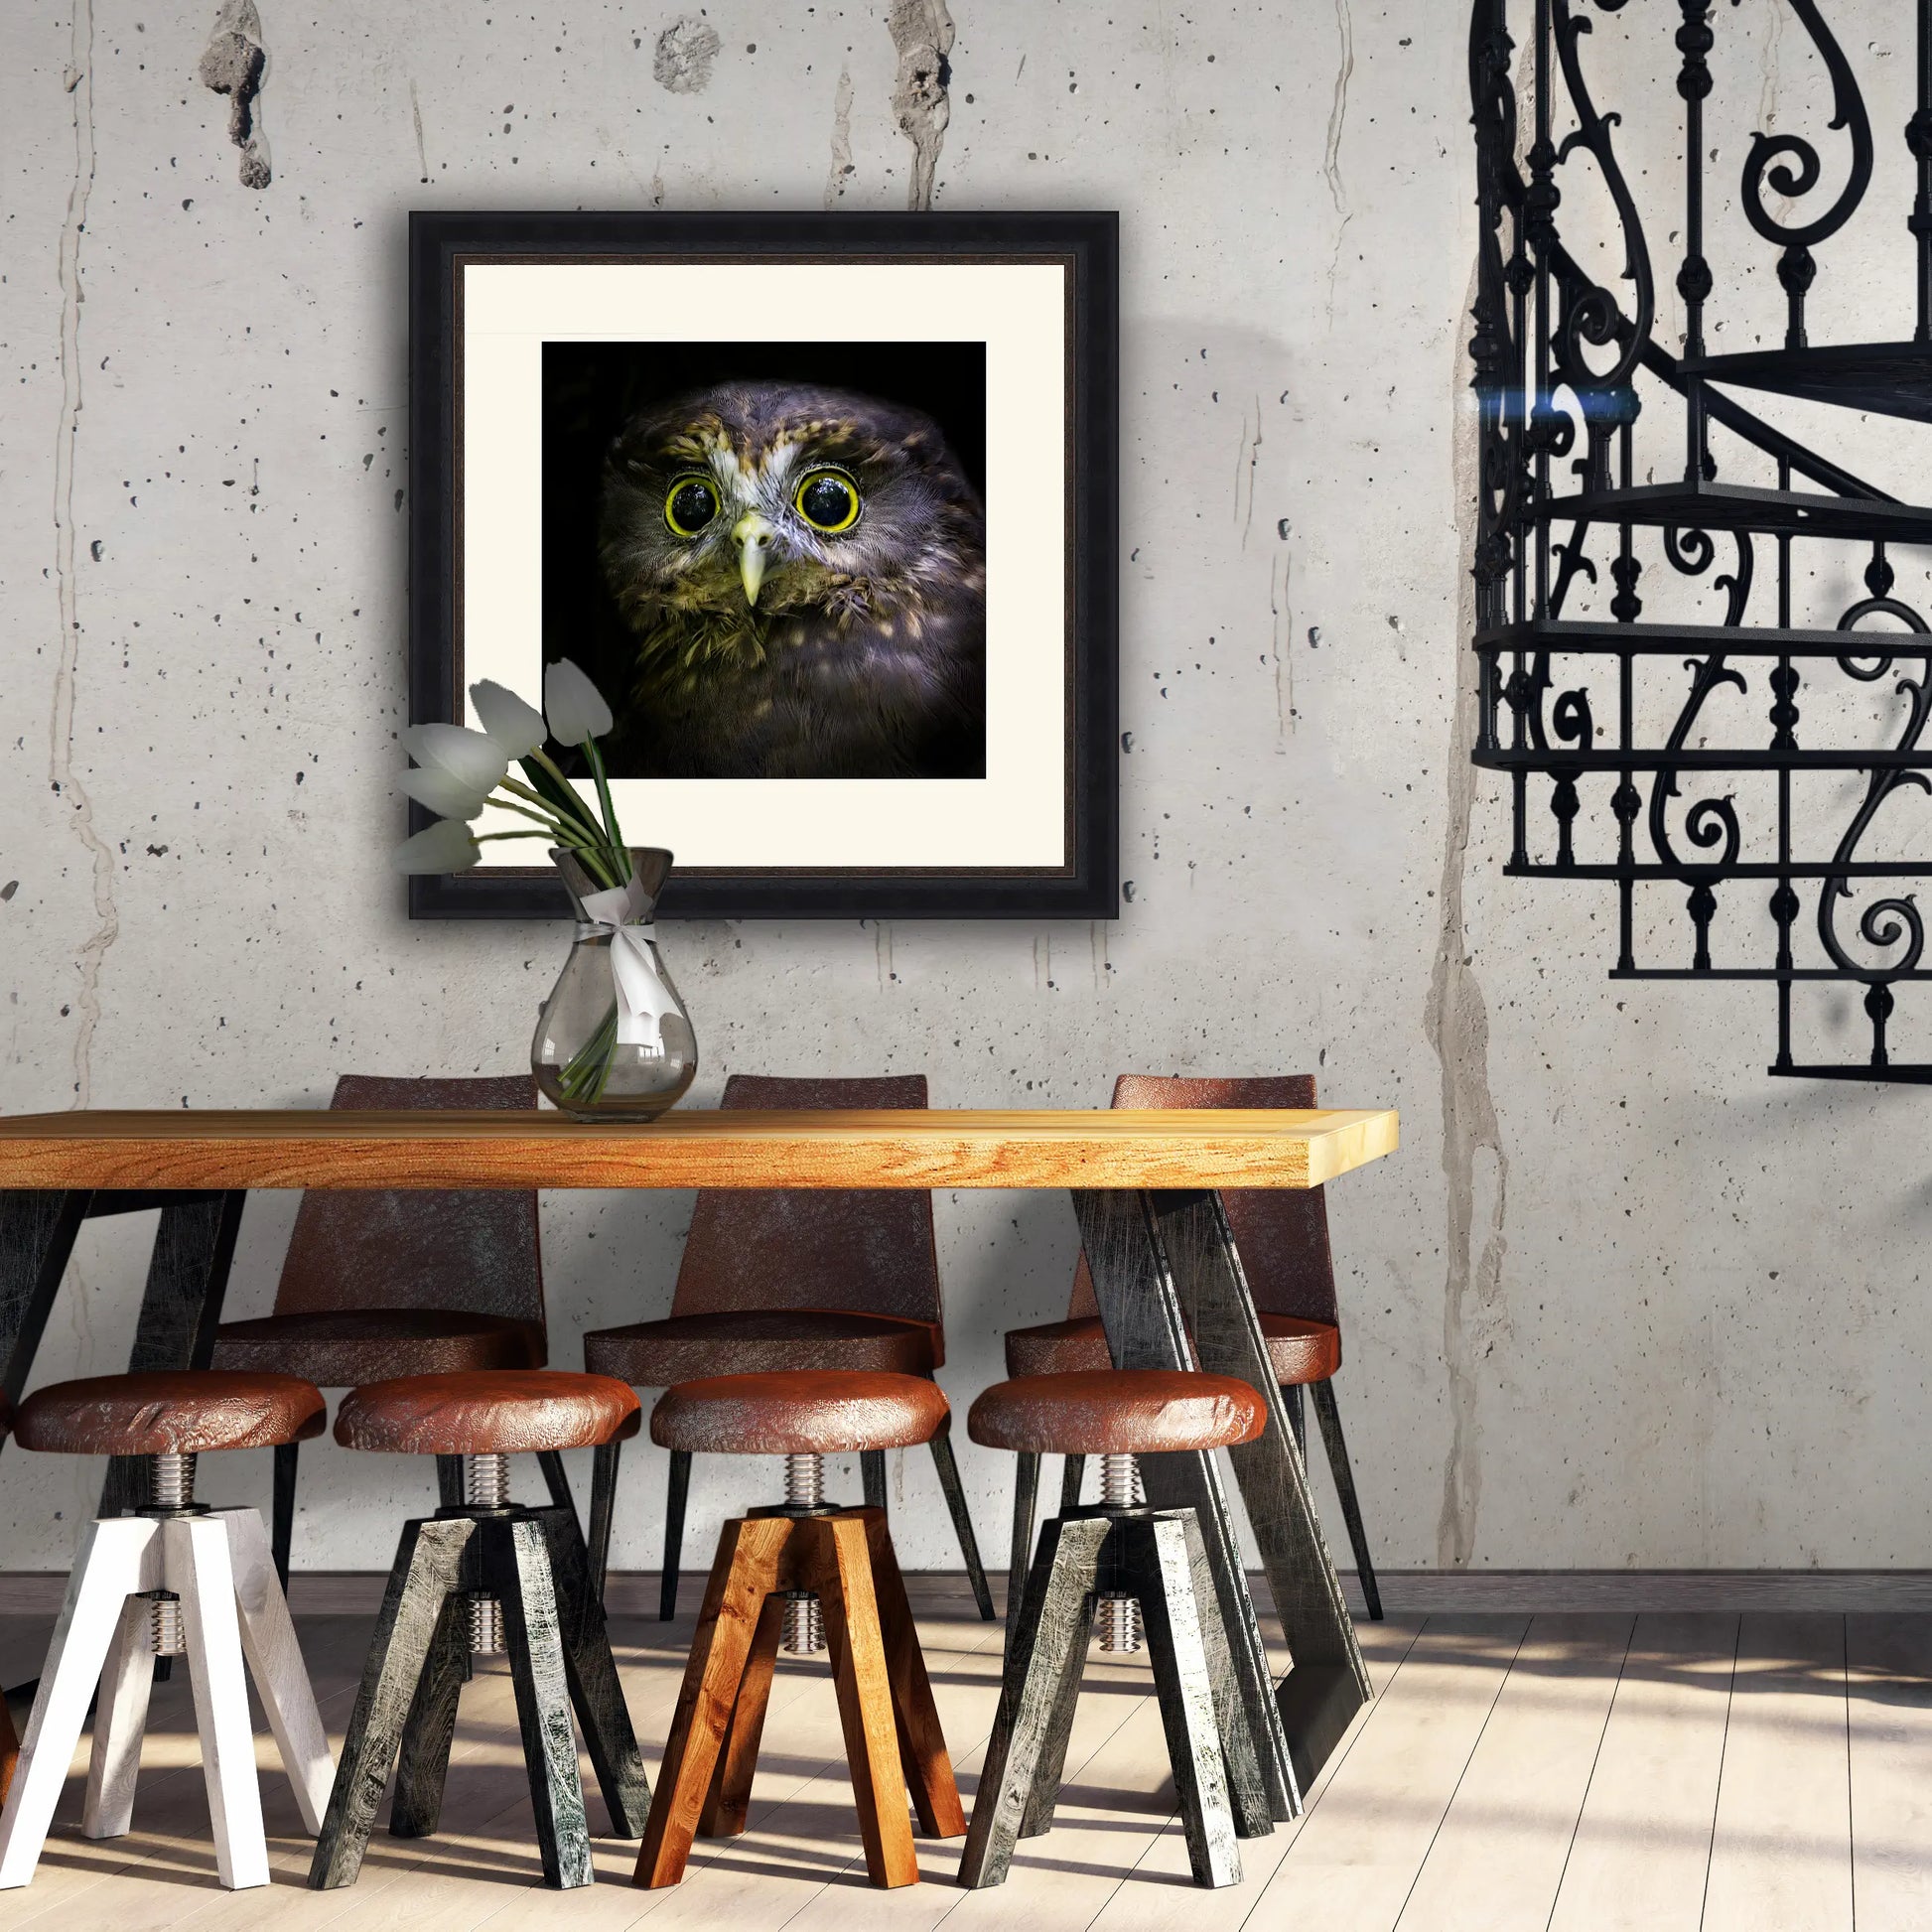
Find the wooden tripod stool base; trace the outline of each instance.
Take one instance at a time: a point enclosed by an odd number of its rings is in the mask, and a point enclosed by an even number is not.
[[[544,1371],[499,1371],[400,1378],[355,1390],[339,1410],[336,1437],[345,1448],[462,1457],[464,1501],[404,1525],[308,1881],[315,1890],[347,1885],[357,1876],[392,1765],[397,1778],[388,1830],[393,1837],[425,1837],[437,1831],[461,1691],[475,1654],[507,1654],[545,1882],[556,1889],[587,1885],[595,1876],[572,1717],[574,1712],[618,1837],[638,1836],[649,1793],[574,1510],[523,1508],[509,1500],[507,1455],[591,1446],[638,1425],[638,1404],[628,1388],[603,1378]]]
[[[957,1882],[975,1889],[1004,1881],[1018,1839],[1050,1830],[1095,1612],[1107,1611],[1107,1649],[1134,1650],[1135,1606],[1149,1652],[1194,1881],[1207,1887],[1233,1884],[1242,1876],[1236,1840],[1270,1834],[1274,1822],[1199,1523],[1192,1509],[1154,1509],[1134,1505],[1133,1459],[1148,1454],[1199,1452],[1253,1441],[1265,1428],[1266,1410],[1253,1389],[1239,1379],[1187,1371],[1103,1371],[1017,1377],[982,1392],[968,1418],[974,1441],[1029,1456],[1099,1454],[1109,1462],[1108,1500],[1096,1508],[1069,1507],[1046,1525],[1011,1625],[1000,1703]]]
[[[972,1889],[1004,1882],[1018,1839],[1050,1831],[1095,1612],[1108,1599],[1135,1599],[1155,1682],[1194,1883],[1217,1887],[1241,1881],[1237,1839],[1265,1836],[1274,1830],[1252,1737],[1234,1697],[1232,1665],[1202,1542],[1192,1510],[1118,1509],[1103,1505],[1067,1512],[1046,1523],[1012,1635],[998,1712],[957,1882]]]
[[[883,1509],[865,1508],[791,1513],[779,1509],[730,1521],[721,1534],[633,1880],[646,1888],[672,1885],[682,1876],[696,1834],[731,1837],[743,1832],[788,1593],[812,1592],[821,1607],[869,1874],[873,1885],[891,1889],[919,1879],[907,1807],[908,1794],[923,1836],[961,1837],[967,1826]]]
[[[269,1872],[246,1683],[253,1676],[307,1832],[318,1831],[335,1769],[261,1520],[253,1509],[210,1509],[193,1499],[196,1458],[205,1450],[269,1446],[317,1432],[324,1412],[320,1392],[293,1377],[189,1372],[96,1378],[44,1388],[22,1406],[15,1434],[28,1449],[148,1455],[150,1501],[136,1514],[95,1520],[84,1529],[0,1823],[0,1888],[25,1886],[34,1874],[73,1752],[98,1688],[81,1831],[92,1840],[122,1836],[130,1830],[142,1741],[158,1657],[185,1656],[193,1691],[219,1881],[230,1889],[265,1885]]]

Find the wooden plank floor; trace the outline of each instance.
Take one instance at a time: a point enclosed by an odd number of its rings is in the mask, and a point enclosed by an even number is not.
[[[1244,1882],[1208,1900],[1189,1885],[1145,1663],[1093,1657],[1068,1755],[1066,1789],[1053,1833],[1023,1844],[1005,1888],[964,1894],[951,1885],[959,1845],[920,1843],[923,1885],[884,1894],[865,1885],[832,1687],[823,1664],[780,1660],[747,1835],[699,1846],[683,1884],[655,1894],[627,1886],[632,1847],[600,1839],[597,1887],[557,1896],[539,1885],[509,1685],[499,1665],[485,1665],[465,1694],[441,1836],[422,1842],[376,1836],[357,1886],[318,1895],[302,1887],[310,1851],[265,1737],[259,1754],[275,1883],[233,1895],[215,1886],[186,1684],[158,1687],[131,1835],[95,1845],[77,1836],[80,1756],[35,1884],[0,1896],[0,1932],[537,1932],[537,1928],[668,1932],[921,1932],[1019,1926],[1030,1932],[1155,1932],[1318,1923],[1325,1932],[1619,1932],[1619,1927],[1889,1932],[1932,1926],[1932,1615],[1597,1614],[1416,1616],[1361,1628],[1377,1691],[1312,1792],[1305,1817],[1243,1847]],[[950,1581],[913,1579],[922,1640],[968,1801],[998,1698],[999,1630],[977,1621]],[[621,1616],[613,1633],[636,1725],[654,1771],[690,1632],[689,1612],[673,1624]],[[368,1620],[339,1614],[302,1618],[302,1637],[331,1730],[339,1736],[351,1702]],[[37,1666],[50,1618],[0,1618],[0,1675],[17,1682]]]

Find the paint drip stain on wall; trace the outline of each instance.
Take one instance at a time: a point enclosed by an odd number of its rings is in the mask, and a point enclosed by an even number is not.
[[[202,84],[230,99],[228,137],[241,152],[238,173],[243,187],[265,190],[272,178],[269,150],[257,110],[267,64],[261,21],[254,0],[223,0],[197,71]]]

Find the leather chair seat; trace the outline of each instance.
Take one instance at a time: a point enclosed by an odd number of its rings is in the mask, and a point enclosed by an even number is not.
[[[1007,1372],[1016,1378],[1109,1369],[1111,1362],[1100,1317],[1089,1315],[1008,1331],[1005,1338]],[[1263,1312],[1258,1316],[1271,1365],[1279,1385],[1303,1385],[1331,1378],[1340,1366],[1340,1329],[1335,1323]]]
[[[532,1369],[422,1375],[382,1380],[350,1391],[339,1408],[334,1437],[343,1447],[362,1450],[425,1454],[522,1453],[591,1447],[636,1435],[641,1419],[639,1402],[628,1384],[599,1375]]]
[[[982,1446],[1026,1452],[1074,1454],[1153,1453],[1211,1449],[1254,1441],[1265,1429],[1268,1412],[1260,1395],[1236,1378],[1188,1371],[1109,1370],[1064,1372],[1017,1378],[991,1386],[978,1397],[969,1412],[968,1432]]]
[[[371,1309],[286,1313],[222,1324],[216,1332],[213,1366],[224,1369],[278,1369],[295,1373],[320,1386],[349,1388],[396,1376],[541,1367],[545,1350],[543,1329],[535,1322],[464,1311]]]
[[[951,1411],[942,1390],[925,1377],[899,1373],[795,1370],[716,1377],[670,1387],[651,1412],[652,1441],[667,1449],[706,1453],[831,1453],[898,1448],[929,1442],[946,1424]]]
[[[85,1378],[46,1386],[27,1397],[14,1416],[13,1435],[29,1450],[86,1454],[156,1455],[273,1447],[321,1435],[326,1419],[324,1397],[313,1383],[288,1374],[209,1371],[143,1372]]]
[[[842,1311],[747,1310],[687,1314],[589,1333],[585,1337],[585,1367],[640,1387],[667,1388],[689,1381],[741,1374],[801,1370],[843,1370],[929,1375],[938,1361],[937,1323]]]

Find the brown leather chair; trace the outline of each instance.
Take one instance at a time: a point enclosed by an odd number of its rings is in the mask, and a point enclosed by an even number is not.
[[[946,1398],[928,1377],[895,1372],[785,1371],[730,1375],[674,1386],[656,1403],[651,1438],[672,1451],[782,1455],[786,1464],[786,1500],[724,1524],[643,1836],[633,1882],[648,1888],[677,1883],[697,1834],[732,1837],[744,1831],[776,1654],[829,1651],[870,1880],[882,1888],[913,1883],[920,1877],[907,1815],[908,1797],[925,1836],[961,1837],[966,1821],[883,1509],[827,1506],[821,1489],[824,1453],[873,1452],[929,1442],[950,1423]]]
[[[563,1504],[530,1510],[510,1499],[508,1457],[516,1453],[557,1454],[634,1433],[642,1418],[631,1388],[607,1378],[545,1370],[501,1370],[406,1376],[358,1387],[339,1407],[335,1436],[349,1450],[457,1459],[461,1491],[433,1517],[405,1523],[308,1878],[312,1889],[354,1883],[392,1765],[396,1780],[388,1830],[393,1838],[421,1838],[437,1831],[461,1689],[475,1654],[505,1654],[510,1668],[544,1880],[555,1889],[591,1884],[594,1871],[572,1714],[598,1777],[616,1836],[638,1837],[650,1794],[573,1509]]]
[[[1318,1189],[1229,1189],[1221,1195],[1274,1370],[1304,1458],[1307,1445],[1302,1389],[1311,1391],[1370,1619],[1384,1614],[1331,1382],[1341,1360],[1341,1338],[1324,1196]],[[1317,1105],[1312,1075],[1205,1078],[1121,1075],[1111,1105],[1125,1109],[1313,1108]],[[1005,1338],[1008,1375],[1018,1377],[1108,1368],[1111,1362],[1084,1255],[1077,1267],[1066,1320],[1009,1331]],[[1012,1576],[1024,1575],[1029,1561],[1039,1458],[1022,1453],[1018,1472]],[[1062,1486],[1063,1506],[1078,1502],[1085,1458],[1067,1455]]]
[[[1040,1374],[995,1384],[974,1401],[967,1424],[974,1442],[1035,1458],[1043,1452],[1101,1456],[1109,1474],[1098,1507],[1069,1503],[1045,1526],[1013,1619],[998,1713],[986,1754],[957,1881],[970,1888],[1003,1882],[1018,1840],[1050,1830],[1090,1633],[1098,1620],[1103,1651],[1149,1650],[1192,1873],[1197,1884],[1217,1887],[1241,1880],[1237,1839],[1264,1836],[1274,1829],[1254,1738],[1241,1703],[1221,1611],[1193,1509],[1148,1508],[1134,1496],[1133,1470],[1139,1455],[1209,1450],[1254,1441],[1266,1428],[1267,1407],[1255,1389],[1236,1377],[1185,1371],[1108,1369]]]
[[[650,1389],[729,1374],[811,1369],[930,1375],[944,1360],[943,1317],[930,1193],[922,1190],[703,1189],[699,1191],[668,1317],[586,1334],[586,1369]],[[924,1109],[928,1103],[924,1075],[825,1079],[732,1075],[720,1103],[724,1109]],[[929,1443],[982,1618],[995,1612],[946,1426]],[[674,1617],[692,1450],[671,1448],[659,1614]],[[593,1574],[601,1590],[607,1564],[620,1451],[614,1443],[595,1459],[590,1538]],[[885,1451],[866,1450],[861,1457],[866,1502],[886,1506]]]
[[[302,1198],[270,1316],[219,1325],[211,1365],[221,1369],[293,1373],[328,1390],[404,1375],[541,1367],[548,1357],[535,1191],[466,1190],[311,1190]],[[533,1077],[396,1078],[350,1074],[338,1079],[331,1109],[535,1109],[538,1095]],[[300,1445],[290,1442],[275,1453],[272,1543],[279,1578],[288,1581]],[[555,1501],[571,1500],[561,1458],[546,1456],[543,1470]],[[454,1464],[441,1464],[445,1501],[453,1501]]]

